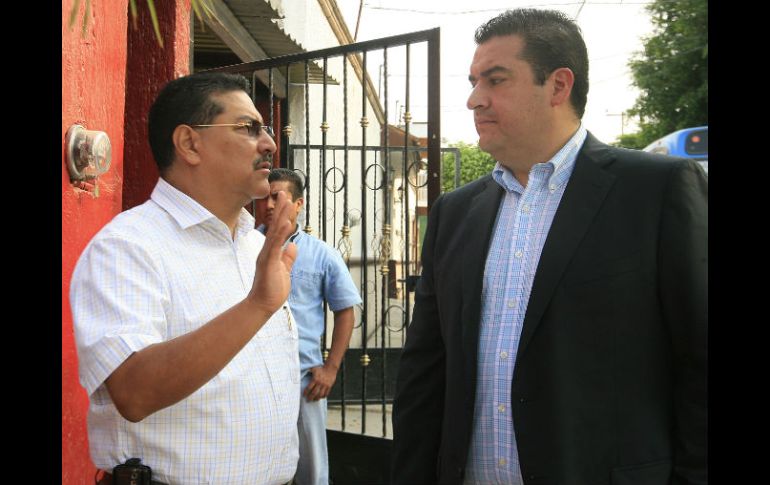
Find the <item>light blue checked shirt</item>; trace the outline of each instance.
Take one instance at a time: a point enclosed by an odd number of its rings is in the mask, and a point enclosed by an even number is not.
[[[78,354],[80,379],[89,396],[88,433],[91,457],[95,466],[106,471],[134,456],[153,468],[153,478],[169,484],[276,485],[288,482],[294,474],[298,458],[299,367],[297,329],[287,305],[275,313],[233,359],[215,377],[185,399],[156,412],[136,424],[125,420],[118,412],[103,381],[134,352],[193,331],[245,298],[253,284],[257,257],[266,238],[254,229],[254,219],[243,209],[233,238],[227,225],[189,197],[160,178],[148,202],[115,216],[90,242],[78,260],[71,282],[70,296]]]
[[[510,405],[512,380],[522,326],[539,258],[556,211],[572,172],[577,155],[587,135],[587,131],[582,124],[573,136],[550,161],[534,165],[530,171],[527,186],[523,187],[508,169],[497,163],[492,174],[493,179],[504,188],[505,194],[498,212],[492,241],[486,262],[482,293],[482,303],[478,355],[478,367],[473,429],[464,483],[470,485],[523,485]]]

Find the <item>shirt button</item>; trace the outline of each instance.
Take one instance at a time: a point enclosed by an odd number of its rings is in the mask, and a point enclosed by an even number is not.
[[[498,462],[500,466],[502,466],[506,465],[506,461],[505,458],[500,458]]]
[[[523,256],[523,252],[521,250],[517,250],[514,255],[515,255],[516,258],[521,258]]]
[[[501,413],[504,412],[505,412],[505,406],[502,404],[501,403],[498,407],[498,409]]]
[[[530,205],[527,204],[523,206],[522,210],[525,214],[529,214],[530,212]]]
[[[552,184],[549,186],[549,190],[552,192],[554,192],[556,189],[556,185]]]
[[[508,353],[504,351],[500,353],[500,357],[503,359],[506,359],[508,357]]]
[[[508,300],[507,305],[510,308],[514,308],[516,305],[517,301],[518,300],[514,298]]]

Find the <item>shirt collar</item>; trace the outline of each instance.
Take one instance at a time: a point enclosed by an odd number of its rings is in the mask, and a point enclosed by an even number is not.
[[[296,224],[295,230],[292,235],[288,237],[288,242],[294,242],[300,235],[303,231],[300,230],[299,224]],[[267,228],[264,224],[260,224],[257,228],[257,230],[264,234],[266,233]]]
[[[545,162],[536,164],[533,166],[530,173],[535,170],[550,170],[551,174],[547,181],[549,186],[554,187],[562,184],[568,181],[578,154],[587,136],[587,130],[581,122],[577,130],[573,135],[552,158]],[[510,170],[498,161],[495,166],[492,172],[493,179],[508,192],[514,191],[522,193],[524,188],[521,184],[514,176]]]
[[[167,212],[175,219],[183,230],[212,220],[218,221],[224,225],[215,215],[196,201],[167,182],[160,177],[151,195],[151,199]],[[241,209],[235,232],[241,236],[254,228],[255,220],[245,209]]]
[[[288,239],[289,242],[293,242],[299,237],[302,232],[300,229],[299,224],[297,224],[294,232]]]

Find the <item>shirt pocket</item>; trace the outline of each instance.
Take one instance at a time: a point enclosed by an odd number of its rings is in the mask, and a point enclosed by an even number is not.
[[[320,297],[323,293],[323,274],[320,272],[298,269],[291,272],[291,279],[292,289],[289,298],[289,302],[297,304],[311,302]]]
[[[256,334],[256,338],[262,341],[269,339],[282,339],[297,340],[297,335],[296,324],[286,304],[277,310]]]
[[[288,321],[288,325],[283,325],[287,330],[260,340],[256,343],[260,346],[263,355],[268,356],[264,361],[277,403],[279,404],[288,391],[289,395],[293,391],[287,387],[288,382],[299,387],[300,375],[298,337],[296,323],[288,307],[284,306],[279,312],[283,313]]]

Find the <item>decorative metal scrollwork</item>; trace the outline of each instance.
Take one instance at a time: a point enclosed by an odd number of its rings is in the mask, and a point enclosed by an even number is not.
[[[384,323],[390,332],[397,333],[403,331],[405,327],[403,319],[404,310],[402,306],[393,304],[395,305],[389,305],[385,312],[388,318],[386,318]],[[393,310],[399,310],[401,313],[401,318],[398,319],[400,324],[397,328],[393,328],[390,323],[390,312]]]
[[[356,322],[353,327],[354,329],[361,328],[363,321],[362,323],[361,315],[363,311],[363,303],[361,303],[354,306],[354,322]]]
[[[328,169],[324,175],[324,186],[327,191],[333,193],[338,193],[345,188],[345,174],[339,167],[333,167]],[[332,188],[330,188],[328,183],[329,177],[332,173],[336,174],[339,173],[342,179],[342,183],[338,188],[336,185],[332,185]]]
[[[336,211],[333,207],[328,207],[326,211],[325,221],[334,221],[336,217]]]
[[[382,235],[380,239],[380,248],[379,253],[380,271],[383,276],[385,276],[389,274],[388,262],[390,258],[391,250],[391,242],[390,240],[391,228],[390,224],[384,224],[383,226]]]
[[[416,179],[419,171],[421,170],[424,163],[423,161],[416,161],[411,163],[408,167],[407,172],[407,176],[406,178],[408,183],[413,187],[417,188],[421,188],[426,186],[428,182],[428,178],[426,176],[426,181],[419,185],[418,186],[416,180],[414,183],[412,180],[412,173],[414,172],[414,178]],[[413,167],[417,166],[417,170],[413,171]]]
[[[337,249],[339,250],[342,257],[346,264],[349,265],[349,262],[352,251],[352,244],[350,238],[350,229],[347,225],[343,225],[341,231],[342,236],[338,243]]]
[[[383,187],[385,178],[385,168],[381,165],[379,163],[375,163],[368,166],[364,175],[364,185],[371,190],[377,191]],[[381,173],[381,181],[379,185],[375,187],[371,187],[368,182],[369,171],[375,167],[379,168]],[[376,184],[377,178],[375,174],[374,180]]]

